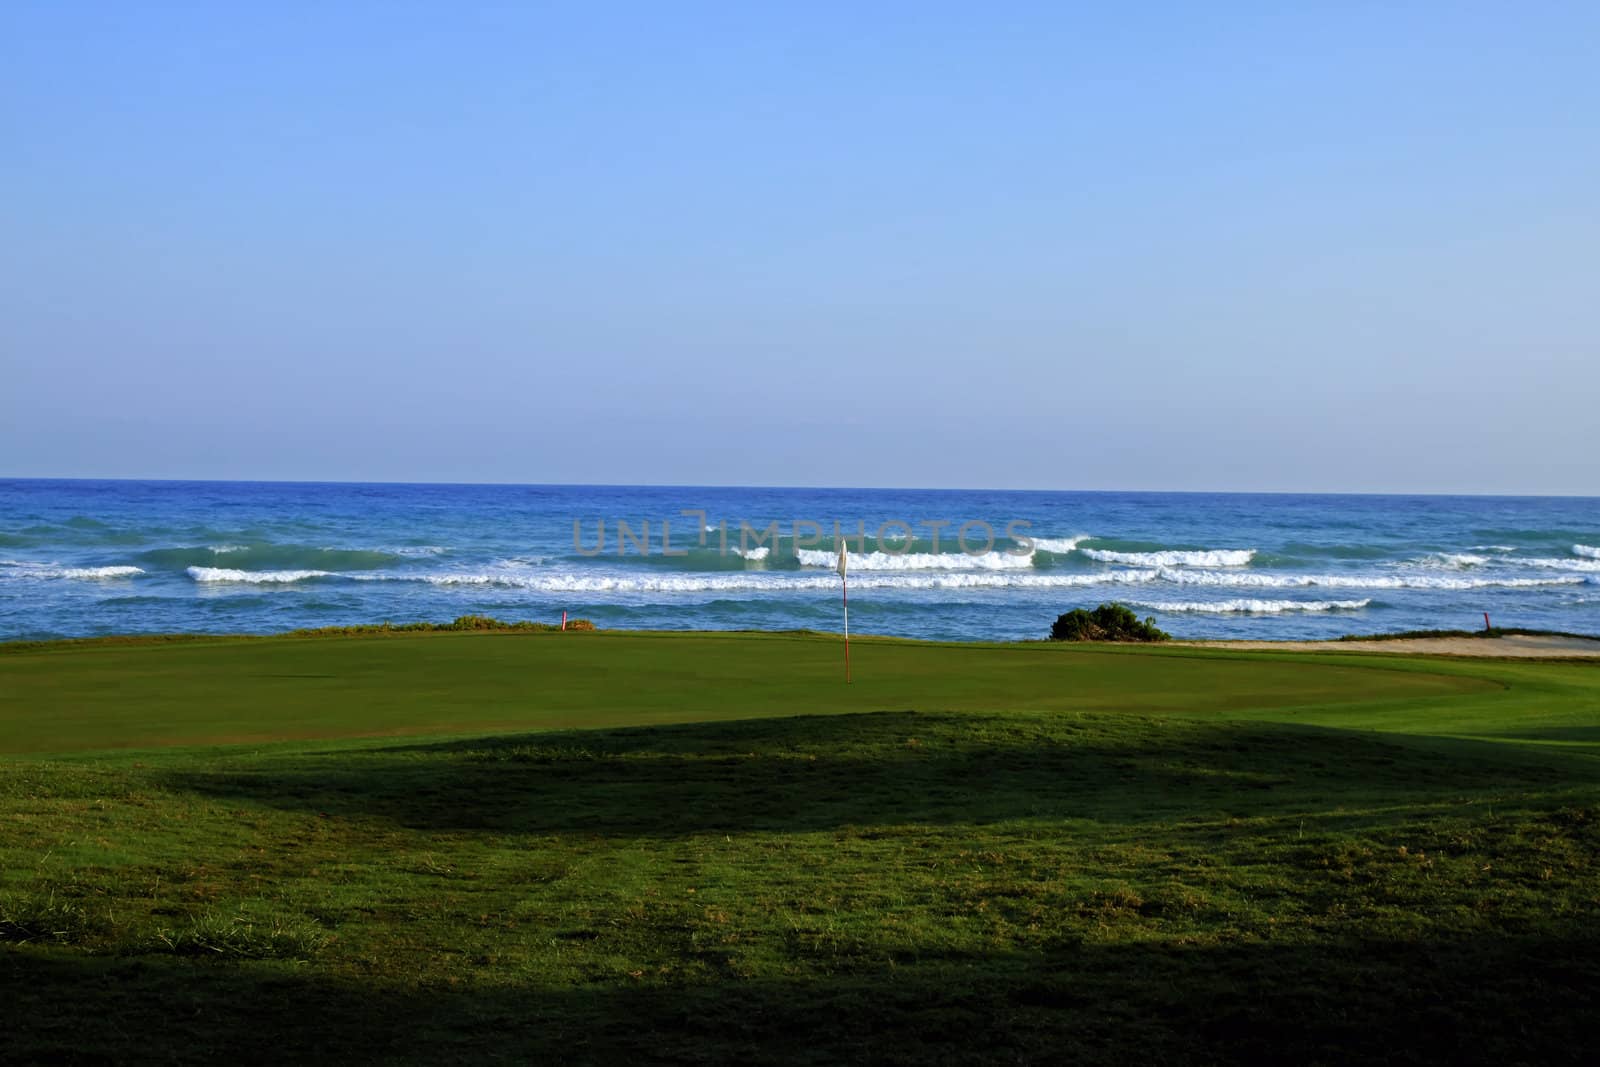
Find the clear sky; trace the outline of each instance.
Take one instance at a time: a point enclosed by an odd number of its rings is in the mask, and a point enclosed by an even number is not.
[[[1600,494],[1600,5],[1592,3],[764,4],[132,4],[10,1],[0,6],[0,475],[1155,489],[1442,491]]]

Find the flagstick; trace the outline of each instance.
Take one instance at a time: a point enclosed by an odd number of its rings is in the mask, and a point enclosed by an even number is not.
[[[851,680],[850,665],[848,611],[848,584],[846,575],[841,574],[844,624],[844,645],[846,681],[849,685]]]

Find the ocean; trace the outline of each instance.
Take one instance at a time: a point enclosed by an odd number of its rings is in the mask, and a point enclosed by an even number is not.
[[[174,632],[265,633],[318,626],[448,619],[471,613],[554,622],[565,612],[605,628],[838,630],[841,617],[835,534],[848,539],[852,631],[937,639],[1039,639],[1060,612],[1116,599],[1181,637],[1287,639],[1412,629],[1482,627],[1485,611],[1495,624],[1600,633],[1600,498],[1573,498],[480,485],[0,480],[0,640]]]

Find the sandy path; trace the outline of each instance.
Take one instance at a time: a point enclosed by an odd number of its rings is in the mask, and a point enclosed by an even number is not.
[[[1197,647],[1240,649],[1330,651],[1364,651],[1412,654],[1434,654],[1479,657],[1550,658],[1600,657],[1600,640],[1570,637],[1512,635],[1495,638],[1418,638],[1378,641],[1201,641],[1172,643]]]

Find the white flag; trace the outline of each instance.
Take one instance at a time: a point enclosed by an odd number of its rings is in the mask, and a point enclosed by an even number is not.
[[[841,540],[837,565],[837,571],[841,578],[845,578],[847,570],[847,552],[845,543]]]

